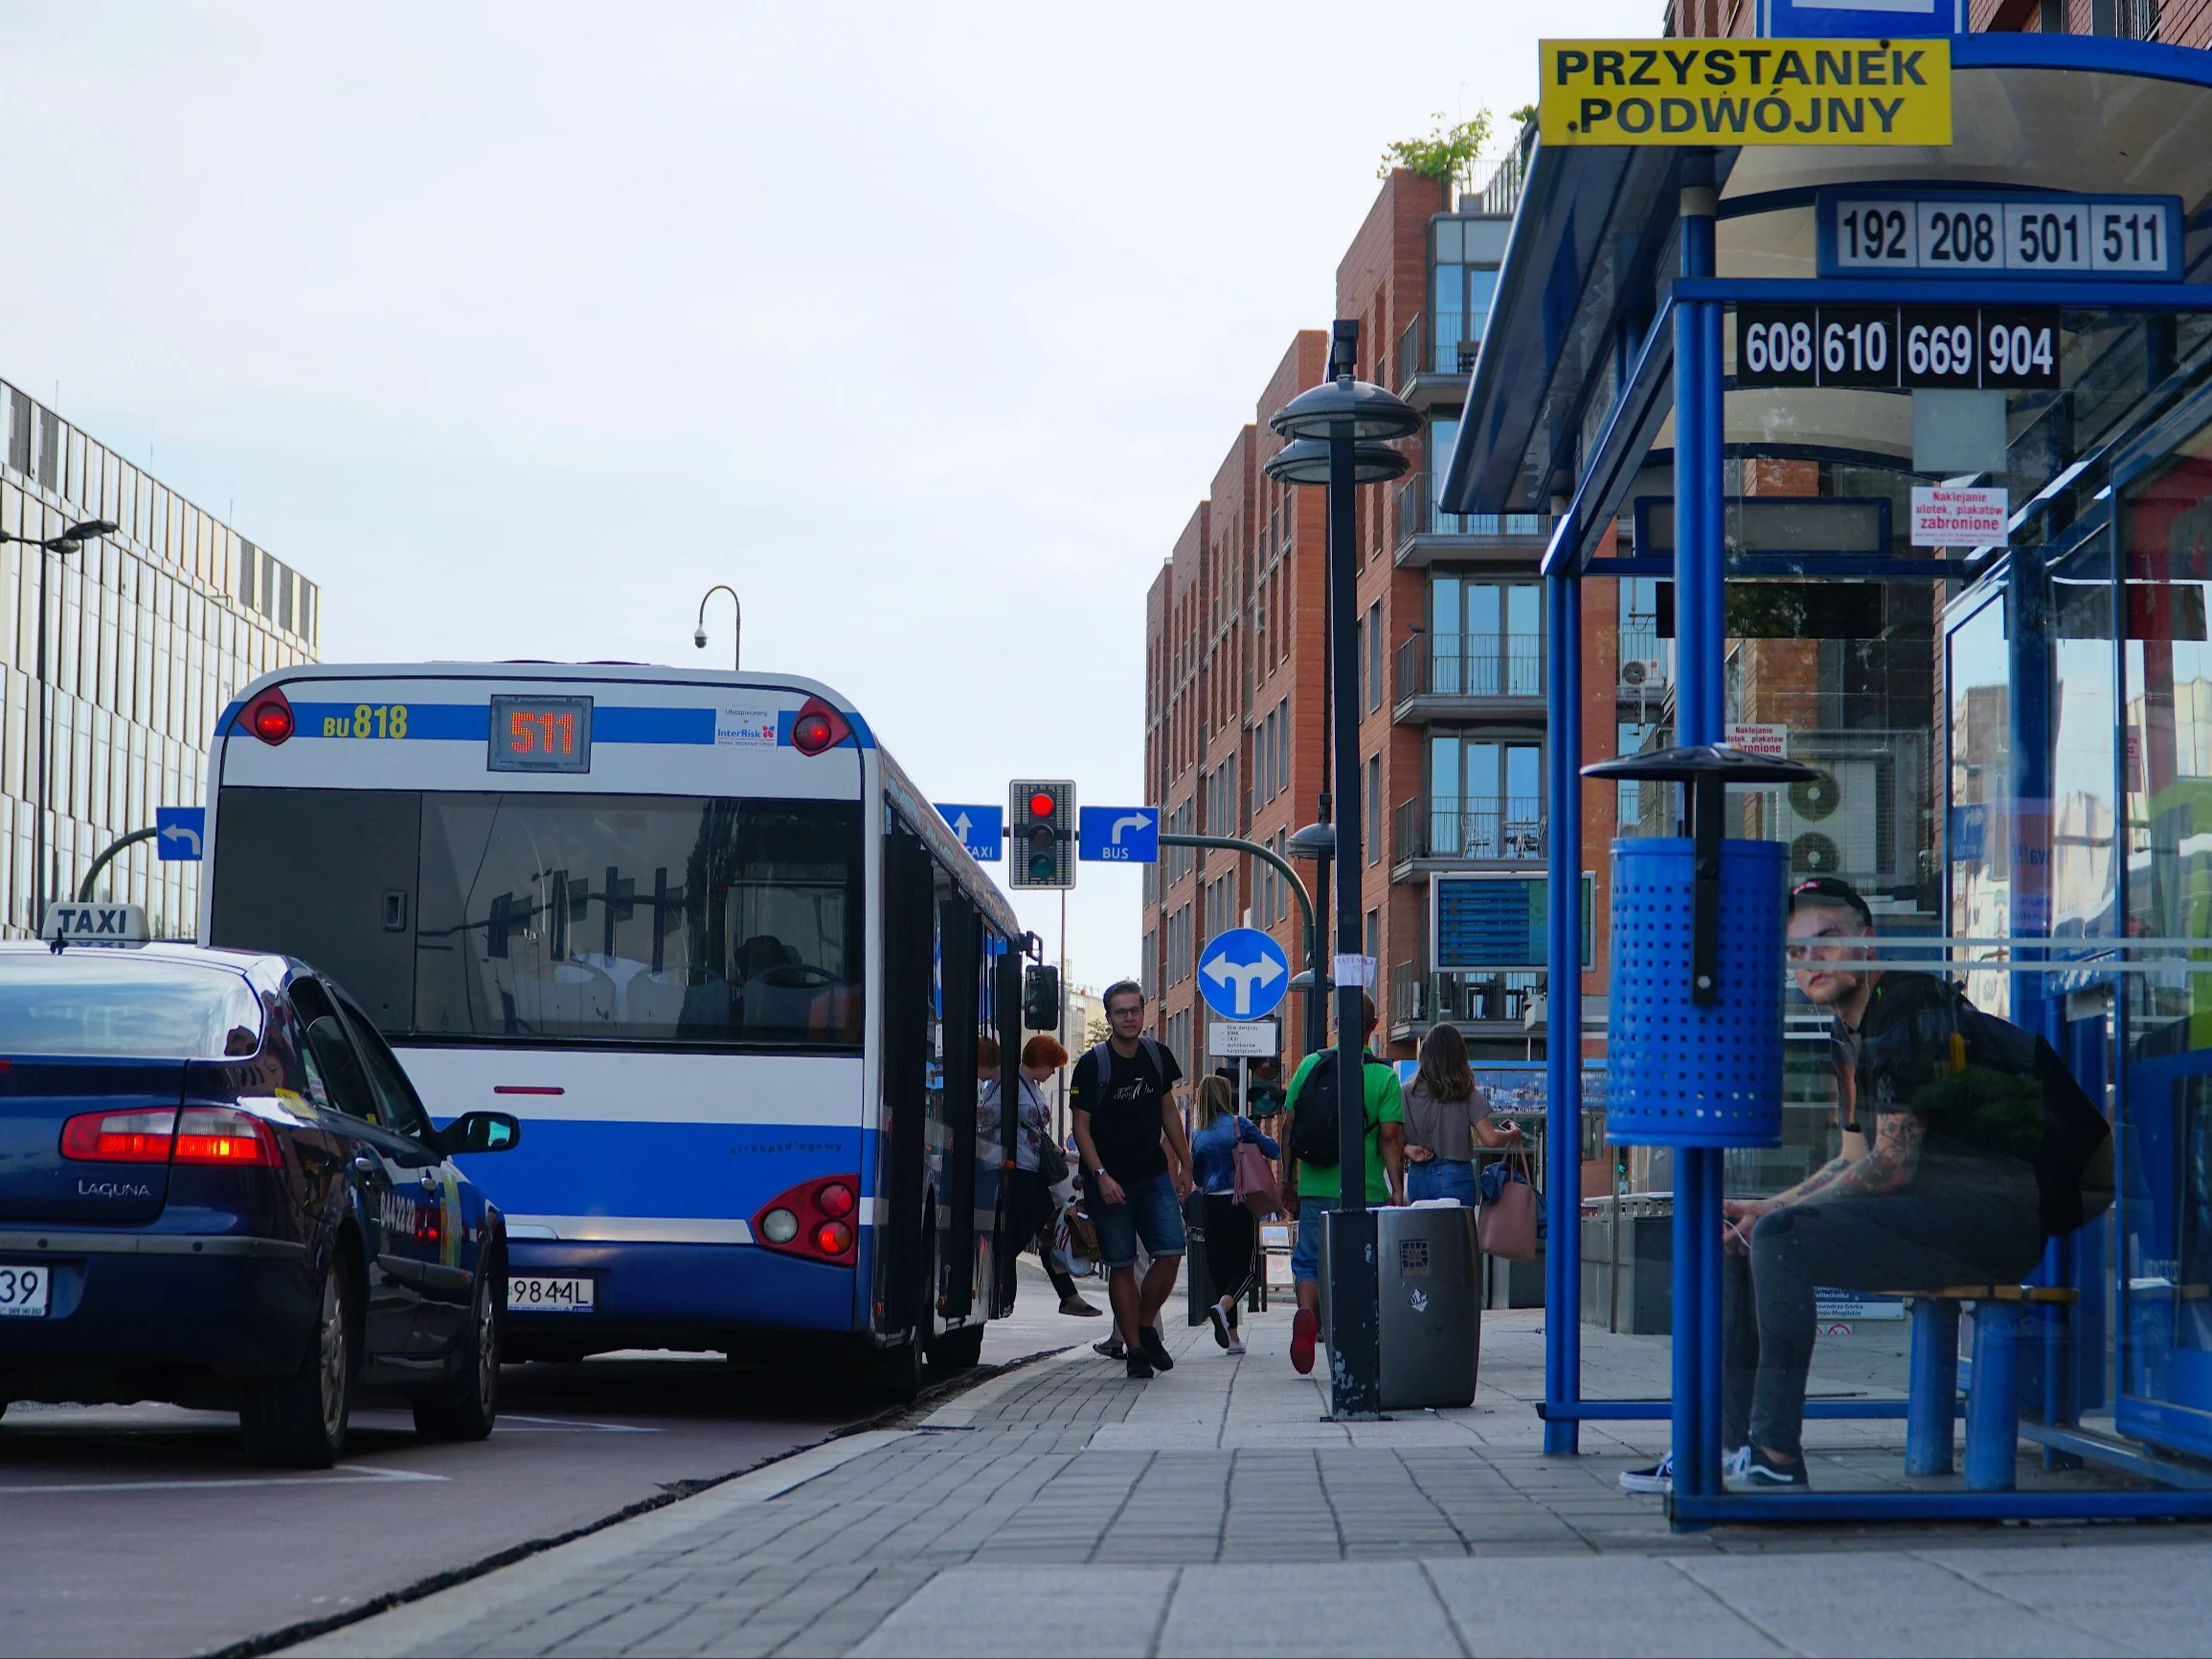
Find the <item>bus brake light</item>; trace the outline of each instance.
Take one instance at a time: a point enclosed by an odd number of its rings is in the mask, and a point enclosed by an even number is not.
[[[761,1246],[782,1253],[841,1266],[850,1266],[854,1262],[857,1238],[856,1217],[859,1177],[855,1175],[837,1175],[817,1177],[780,1192],[756,1212],[752,1229],[756,1240]]]
[[[295,716],[288,700],[281,688],[272,686],[258,694],[244,709],[242,718],[247,729],[267,745],[280,746],[295,733]]]
[[[795,718],[792,729],[792,744],[803,756],[816,756],[851,736],[850,725],[838,711],[819,697],[810,697]]]

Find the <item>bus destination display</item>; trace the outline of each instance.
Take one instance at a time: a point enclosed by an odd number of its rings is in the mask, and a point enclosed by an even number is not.
[[[1736,309],[1735,384],[1745,388],[1797,388],[2056,390],[2060,385],[2060,322],[2054,307],[1746,304]]]
[[[1829,191],[1817,198],[1819,275],[1990,276],[2065,279],[2085,276],[2137,280],[2180,280],[2180,205],[2178,197],[2088,198],[2055,194],[2009,197],[1946,195],[1921,196]]]
[[[487,769],[494,772],[584,773],[590,771],[593,698],[493,696],[490,703]]]

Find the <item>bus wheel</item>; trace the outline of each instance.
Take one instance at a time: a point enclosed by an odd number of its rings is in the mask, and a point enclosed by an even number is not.
[[[971,1368],[980,1363],[984,1328],[980,1324],[948,1333],[928,1345],[927,1359],[932,1370],[941,1374],[953,1373]]]
[[[894,1347],[871,1351],[868,1358],[868,1374],[871,1392],[892,1404],[911,1404],[920,1391],[923,1381],[922,1358],[923,1343],[917,1334]]]

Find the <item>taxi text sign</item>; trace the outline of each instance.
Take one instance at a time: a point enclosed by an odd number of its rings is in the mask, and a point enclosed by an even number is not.
[[[1952,138],[1950,40],[1838,40],[1799,45],[1763,41],[1629,40],[1547,40],[1541,43],[1540,134],[1545,145],[1781,145],[1949,146]]]

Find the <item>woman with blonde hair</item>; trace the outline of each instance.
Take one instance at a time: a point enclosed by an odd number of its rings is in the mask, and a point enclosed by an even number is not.
[[[1227,1079],[1217,1074],[1204,1077],[1197,1086],[1191,1149],[1195,1183],[1203,1195],[1205,1249],[1210,1276],[1219,1294],[1209,1312],[1217,1343],[1233,1357],[1245,1352],[1238,1326],[1240,1301],[1251,1282],[1254,1261],[1255,1217],[1234,1197],[1234,1150],[1240,1142],[1255,1143],[1271,1161],[1280,1156],[1280,1147],[1250,1118],[1236,1112],[1233,1092]]]
[[[1522,1138],[1518,1124],[1501,1130],[1492,1122],[1490,1099],[1475,1081],[1464,1039],[1455,1025],[1441,1022],[1432,1027],[1421,1043],[1416,1076],[1405,1098],[1408,1172],[1407,1192],[1409,1199],[1453,1198],[1471,1207],[1478,1203],[1473,1159],[1474,1144],[1494,1148],[1516,1143]]]

